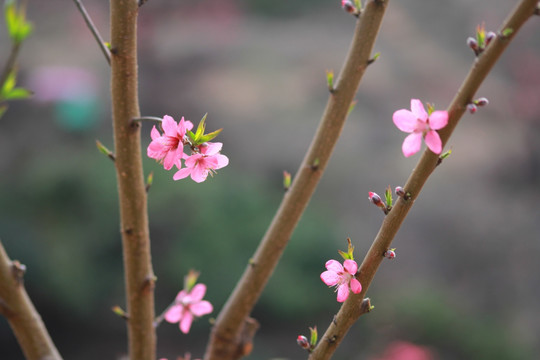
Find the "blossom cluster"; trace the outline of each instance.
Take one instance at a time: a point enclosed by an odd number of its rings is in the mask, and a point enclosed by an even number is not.
[[[204,117],[195,134],[191,131],[193,128],[193,123],[183,118],[177,123],[171,116],[165,115],[161,123],[163,134],[154,126],[151,131],[151,136],[152,140],[147,149],[147,153],[148,157],[155,159],[163,164],[165,170],[171,170],[175,165],[178,170],[173,177],[174,180],[179,180],[190,176],[192,180],[199,183],[205,181],[209,173],[213,174],[216,170],[224,167],[228,165],[229,159],[220,153],[223,144],[218,142],[209,142],[220,132],[218,131],[204,135]],[[185,145],[191,149],[191,155],[186,154],[184,150]],[[185,167],[181,167],[183,159]]]

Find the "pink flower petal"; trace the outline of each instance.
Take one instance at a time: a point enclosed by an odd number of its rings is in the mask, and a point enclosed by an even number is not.
[[[439,135],[435,130],[431,130],[426,134],[425,139],[426,144],[430,150],[436,154],[440,154],[442,151],[442,142]]]
[[[207,142],[206,144],[200,147],[201,151],[202,154],[207,155],[214,155],[218,153],[221,149],[223,145],[222,143],[218,142],[214,143],[210,142]]]
[[[411,133],[411,134],[407,136],[404,140],[402,147],[402,150],[405,157],[408,157],[414,154],[420,150],[421,146],[422,134],[420,133]]]
[[[176,154],[176,151],[168,151],[165,156],[165,157],[163,161],[164,169],[166,170],[170,170],[175,164],[178,158]]]
[[[429,117],[429,125],[432,130],[436,130],[444,128],[448,123],[448,112],[446,111],[434,111]]]
[[[357,263],[353,260],[348,259],[346,260],[345,260],[343,265],[345,269],[349,274],[354,275],[356,274],[358,267]]]
[[[213,311],[213,307],[210,302],[209,302],[205,300],[195,303],[190,306],[190,310],[195,316],[199,317],[210,313]]]
[[[185,178],[191,174],[192,168],[188,168],[183,168],[176,172],[173,177],[173,180],[179,180]]]
[[[348,298],[349,294],[349,288],[348,284],[343,284],[339,285],[337,293],[337,301],[339,302],[343,302]]]
[[[320,277],[323,282],[327,285],[329,286],[333,286],[337,284],[339,282],[340,278],[340,277],[336,272],[332,271],[326,271],[322,273],[321,273]]]
[[[183,298],[185,298],[188,294],[185,290],[181,290],[177,295],[175,299],[176,301],[181,302]]]
[[[410,111],[405,109],[401,109],[394,112],[393,117],[393,121],[396,126],[402,131],[410,133],[414,131],[417,126],[418,120],[417,116]]]
[[[166,115],[163,118],[161,125],[166,135],[174,137],[178,136],[177,135],[177,125],[176,121],[170,116]]]
[[[152,140],[155,140],[161,136],[161,135],[155,126],[154,125],[151,131],[151,136]]]
[[[217,166],[213,168],[215,169],[219,169],[224,167],[228,165],[229,164],[229,160],[227,156],[220,154],[215,155],[215,156],[217,160]]]
[[[198,183],[203,182],[205,181],[208,175],[208,170],[200,161],[193,169],[191,172],[191,177],[194,181]]]
[[[167,322],[171,323],[175,323],[181,320],[183,316],[183,312],[184,308],[182,305],[174,305],[166,312],[164,317]]]
[[[343,268],[342,264],[335,260],[328,260],[325,264],[326,269],[333,272],[338,273],[343,273]]]
[[[417,99],[411,99],[411,110],[414,115],[420,120],[425,123],[428,119],[428,115],[421,101]]]
[[[179,326],[181,331],[186,334],[189,332],[191,325],[193,321],[193,314],[191,314],[188,310],[184,315],[180,322]]]
[[[353,293],[357,294],[361,292],[362,288],[361,284],[356,278],[352,278],[350,282],[350,287]]]
[[[198,302],[202,300],[205,294],[207,289],[205,284],[198,284],[194,286],[191,291],[190,294],[193,303],[194,302]]]

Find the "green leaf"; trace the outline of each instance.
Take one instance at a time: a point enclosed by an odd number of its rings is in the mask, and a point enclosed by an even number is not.
[[[511,28],[506,28],[502,31],[502,35],[505,37],[506,37],[510,36],[513,32],[513,29]]]
[[[16,82],[16,74],[15,70],[12,70],[7,77],[4,83],[5,84],[1,84],[2,87],[0,91],[0,97],[5,98],[8,93],[12,91],[12,90],[15,86]]]
[[[22,42],[25,38],[29,36],[33,29],[32,23],[26,21],[26,15],[23,8],[16,9],[16,2],[13,0],[7,0],[5,3],[5,13],[6,27],[8,31],[9,36],[14,43],[18,44]]]
[[[385,196],[386,202],[387,207],[391,207],[393,205],[392,190],[390,186],[389,185],[385,192]]]
[[[317,328],[315,325],[312,329],[312,327],[308,328],[310,329],[310,344],[313,348],[317,343],[318,339],[318,335]]]
[[[29,97],[33,94],[32,92],[26,89],[19,87],[13,89],[6,94],[4,95],[3,93],[2,97],[6,100],[16,100],[25,99]]]
[[[205,126],[205,121],[207,117],[208,113],[206,113],[203,117],[199,123],[194,138],[195,143],[198,144],[203,143],[199,141],[204,134]]]
[[[223,129],[220,129],[213,132],[203,135],[200,139],[200,143],[204,143],[209,141],[215,138]]]

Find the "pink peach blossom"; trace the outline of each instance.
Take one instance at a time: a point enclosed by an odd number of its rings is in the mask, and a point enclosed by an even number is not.
[[[168,309],[164,316],[164,317],[167,322],[174,323],[179,322],[179,326],[181,331],[186,334],[189,332],[192,323],[195,317],[199,317],[210,313],[213,311],[213,307],[210,302],[202,299],[206,292],[206,285],[202,284],[196,284],[189,293],[184,290],[179,292],[175,300],[175,304]]]
[[[176,122],[171,116],[165,115],[161,123],[164,133],[162,134],[157,130],[155,126],[152,128],[151,135],[152,140],[147,149],[147,155],[151,158],[163,163],[165,169],[169,170],[175,165],[180,168],[183,155],[184,138],[187,131],[193,129],[193,124],[189,121],[185,121],[183,116],[178,125]]]
[[[179,170],[173,177],[174,180],[182,179],[190,175],[193,180],[199,183],[205,181],[210,172],[228,165],[229,160],[226,156],[219,153],[222,147],[222,143],[214,143],[208,142],[198,147],[199,152],[189,156],[184,155],[185,163],[186,167]]]
[[[320,275],[321,280],[328,286],[336,286],[337,290],[337,302],[343,302],[349,297],[349,290],[356,294],[360,293],[362,289],[361,283],[354,277],[358,269],[357,263],[353,260],[348,259],[344,261],[343,265],[335,260],[330,260],[326,262],[325,266],[327,270]]]
[[[421,101],[417,99],[411,99],[411,110],[403,109],[397,110],[393,115],[393,122],[400,130],[411,134],[405,138],[402,146],[402,150],[405,157],[409,157],[419,151],[421,147],[422,138],[424,138],[429,149],[436,154],[442,153],[442,142],[439,135],[436,130],[444,128],[448,122],[448,115],[447,111],[435,111],[429,115],[426,111]]]

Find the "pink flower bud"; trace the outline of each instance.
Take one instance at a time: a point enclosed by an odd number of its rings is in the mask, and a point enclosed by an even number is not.
[[[486,36],[485,43],[486,41],[486,46],[489,45],[490,42],[497,36],[497,34],[491,31],[487,33]]]
[[[395,249],[391,249],[387,250],[384,254],[384,257],[391,260],[392,258],[393,260],[396,256]]]
[[[489,102],[487,98],[483,97],[474,101],[474,104],[479,107],[485,106],[489,104]]]
[[[297,338],[297,344],[304,349],[306,349],[306,350],[310,348],[310,344],[307,338],[308,337],[302,336],[304,335],[299,335]]]
[[[369,194],[368,199],[375,205],[379,207],[384,207],[384,205],[379,195],[373,192],[369,192]]]
[[[477,40],[472,37],[468,37],[467,40],[467,44],[476,54],[478,51],[478,45]]]
[[[341,5],[344,10],[348,13],[352,14],[356,12],[356,9],[353,3],[349,0],[342,0],[342,5]]]
[[[405,196],[405,192],[403,188],[404,187],[398,186],[395,189],[395,191],[396,195],[400,197],[404,197]]]
[[[477,109],[477,106],[473,103],[469,103],[467,106],[467,110],[472,114],[476,113]]]

